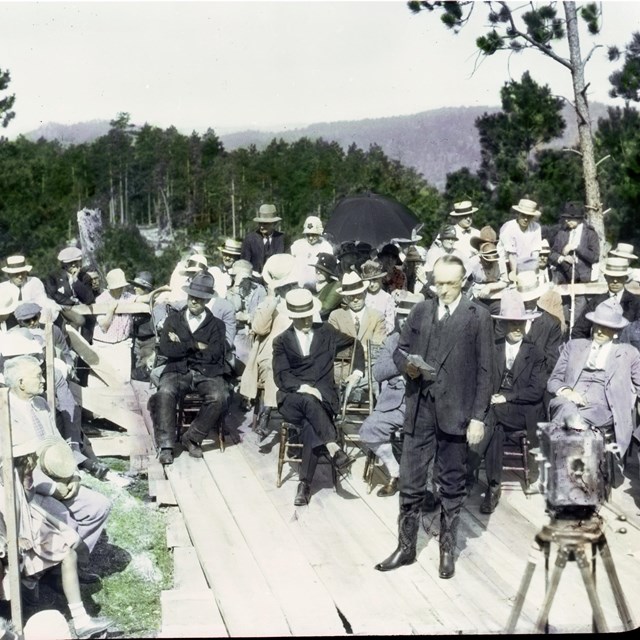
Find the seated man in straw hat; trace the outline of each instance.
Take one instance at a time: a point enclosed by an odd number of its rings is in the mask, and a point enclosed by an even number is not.
[[[255,271],[261,272],[268,258],[286,251],[284,234],[274,228],[283,219],[276,215],[276,207],[272,204],[262,204],[254,220],[258,225],[256,230],[248,232],[242,243],[241,258],[251,262]]]
[[[620,331],[628,325],[621,306],[615,299],[607,298],[585,316],[592,325],[592,339],[573,339],[564,345],[557,363],[547,383],[547,389],[554,397],[550,404],[551,421],[565,424],[566,420],[577,415],[588,426],[599,428],[608,441],[617,443],[619,452],[616,458],[618,464],[629,447],[635,427],[635,406],[640,387],[640,353],[631,345],[617,343],[616,339]]]
[[[220,297],[225,298],[227,291],[233,284],[233,276],[231,272],[231,268],[241,255],[241,241],[226,237],[224,245],[218,247],[221,257],[221,263],[208,269],[214,278],[216,291]]]
[[[367,341],[371,342],[373,356],[387,335],[384,318],[380,311],[367,307],[365,302],[368,288],[368,282],[362,280],[356,272],[352,271],[343,276],[341,286],[337,291],[343,298],[346,308],[335,309],[330,315],[327,322],[341,332],[357,339],[364,345]],[[349,347],[338,351],[335,366],[335,382],[341,385],[349,373],[349,369],[353,353]]]
[[[468,469],[472,472],[479,468],[481,459],[484,454],[488,487],[480,507],[481,513],[493,513],[500,499],[504,440],[505,431],[527,431],[529,442],[537,442],[536,423],[544,418],[543,399],[547,376],[544,366],[544,354],[538,346],[527,339],[525,329],[527,323],[539,318],[540,312],[527,312],[521,294],[511,289],[504,292],[501,299],[499,313],[491,316],[504,325],[503,337],[496,339],[493,363],[493,391],[485,421],[485,435],[482,443],[470,450]]]
[[[284,298],[288,291],[297,287],[298,278],[295,259],[289,254],[277,254],[268,259],[262,271],[262,277],[268,288],[268,295],[257,307],[251,322],[251,329],[254,339],[240,383],[240,394],[251,401],[257,400],[259,390],[263,390],[262,407],[257,421],[256,432],[260,440],[264,440],[269,434],[269,423],[271,412],[277,405],[277,388],[273,373],[273,340],[292,323],[287,313]]]
[[[6,258],[6,266],[2,267],[2,271],[7,274],[8,279],[0,284],[0,298],[10,293],[17,302],[33,302],[39,304],[50,320],[55,321],[58,316],[60,308],[54,301],[47,297],[43,282],[38,278],[30,274],[33,266],[28,264],[23,256],[14,255]]]
[[[628,260],[624,258],[607,256],[603,272],[604,278],[607,284],[607,292],[593,296],[586,302],[581,313],[577,318],[571,332],[571,339],[590,337],[592,325],[587,318],[587,313],[593,313],[599,304],[608,298],[614,298],[621,305],[624,317],[630,322],[640,319],[640,297],[628,291],[624,286],[629,280],[631,271]]]
[[[285,420],[300,427],[300,439],[303,445],[297,493],[294,502],[297,507],[307,504],[310,496],[310,487],[319,456],[329,455],[332,463],[338,471],[346,471],[353,461],[338,445],[334,417],[339,412],[339,401],[338,390],[333,379],[333,364],[337,350],[349,346],[355,349],[355,368],[348,381],[354,383],[361,378],[364,365],[364,356],[361,345],[357,340],[338,331],[328,323],[315,323],[314,318],[319,312],[320,304],[307,289],[295,289],[285,294],[286,312],[293,324],[273,340],[273,367],[275,380],[278,387],[277,399],[279,412]]]
[[[305,220],[302,231],[303,237],[296,240],[292,243],[290,251],[298,263],[299,277],[299,286],[306,287],[314,283],[315,279],[315,273],[314,266],[319,253],[333,254],[333,247],[323,236],[324,229],[321,220],[316,216],[310,215]]]
[[[592,281],[592,270],[594,265],[598,263],[600,255],[600,245],[598,235],[594,228],[585,222],[585,211],[583,203],[573,202],[566,202],[560,215],[562,225],[554,237],[549,258],[549,262],[556,268],[556,279],[559,284],[586,282]]]
[[[39,467],[34,476],[36,497],[33,499],[49,513],[77,531],[86,547],[82,565],[87,566],[89,555],[94,548],[106,523],[111,507],[110,501],[100,493],[81,485],[80,476],[76,473],[63,483],[54,479],[43,469]],[[52,419],[49,406],[41,395],[44,388],[44,379],[39,361],[32,356],[23,355],[8,360],[4,366],[4,374],[5,384],[10,388],[9,399],[12,435],[16,437],[35,438],[41,441],[59,442],[70,452],[75,462],[75,457],[68,444],[63,440]],[[94,575],[87,573],[82,580],[96,582]]]
[[[116,314],[117,305],[121,302],[134,302],[137,296],[125,290],[129,284],[122,269],[109,270],[106,277],[107,289],[96,298],[96,304],[108,304],[108,310],[106,314],[96,316],[96,324],[93,334],[93,346],[119,375],[122,383],[129,382],[131,375],[132,341],[133,319],[132,315],[124,313]],[[95,377],[90,377],[90,382],[95,382]]]
[[[498,249],[505,257],[509,273],[515,273],[517,269],[517,263],[519,259],[526,258],[533,256],[537,259],[542,242],[541,227],[538,221],[541,215],[536,202],[530,199],[522,198],[517,205],[513,205],[512,209],[516,214],[516,218],[506,222],[500,227]]]
[[[150,400],[160,463],[164,465],[173,463],[173,444],[176,434],[176,412],[179,401],[189,392],[196,392],[204,399],[200,410],[181,439],[181,443],[192,458],[203,458],[201,444],[211,428],[216,425],[227,405],[227,387],[223,377],[228,346],[226,341],[224,323],[213,315],[206,304],[214,295],[214,279],[207,271],[196,275],[184,288],[187,295],[186,309],[170,311],[163,325],[158,346],[159,354],[166,358],[166,363],[160,377],[158,391]]]
[[[32,491],[37,479],[39,457],[47,456],[56,445],[42,446],[42,442],[22,431],[13,434],[12,453],[14,468],[13,498],[18,508],[18,541],[20,557],[20,576],[22,585],[30,590],[39,588],[37,581],[44,571],[59,567],[62,575],[62,587],[72,619],[76,636],[80,638],[89,638],[106,631],[114,623],[106,617],[92,618],[87,614],[82,598],[78,565],[82,542],[76,531],[41,507]],[[0,548],[5,549],[7,534],[4,512],[7,504],[6,488],[0,482]],[[4,595],[3,582],[8,573],[3,562],[0,566],[0,594]],[[70,637],[68,625],[58,629],[58,638]],[[69,461],[59,460],[60,464],[64,465]],[[43,633],[36,637],[43,638]],[[25,638],[27,630],[25,625]]]

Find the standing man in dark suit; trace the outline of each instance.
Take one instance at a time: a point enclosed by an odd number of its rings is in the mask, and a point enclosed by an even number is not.
[[[493,345],[492,321],[486,308],[461,296],[465,270],[463,262],[455,256],[443,256],[434,264],[433,279],[438,299],[430,299],[416,305],[404,325],[394,357],[399,370],[407,375],[406,396],[406,414],[400,472],[399,544],[393,554],[375,567],[382,572],[415,562],[420,506],[424,498],[429,465],[435,454],[441,503],[439,576],[450,579],[454,574],[454,555],[459,517],[465,494],[467,445],[477,445],[484,436],[484,419],[492,391],[491,376]]]
[[[485,439],[478,449],[484,452],[488,488],[480,507],[482,513],[492,513],[500,500],[504,441],[504,431],[527,431],[529,439],[534,436],[538,421],[543,420],[544,414],[542,402],[548,376],[544,367],[544,353],[538,346],[527,339],[525,329],[526,325],[540,316],[540,312],[526,312],[522,297],[516,290],[506,290],[502,295],[499,313],[491,316],[504,324],[504,336],[496,339],[493,364],[493,393],[485,421]],[[478,467],[481,459],[479,455],[476,459]]]
[[[618,257],[611,257],[607,256],[603,273],[608,288],[607,292],[594,296],[585,304],[582,312],[576,321],[571,332],[571,339],[583,338],[588,340],[591,336],[592,323],[588,319],[587,314],[592,314],[601,302],[610,298],[615,299],[622,307],[624,318],[630,322],[640,319],[640,297],[626,290],[625,285],[629,280],[631,272],[628,260]]]
[[[258,215],[253,219],[258,225],[257,230],[247,233],[242,243],[240,259],[248,260],[253,266],[254,271],[261,273],[266,260],[273,255],[285,252],[285,237],[283,233],[275,230],[276,224],[283,219],[276,215],[276,207],[272,204],[264,204],[259,208]]]
[[[313,316],[318,314],[321,306],[318,300],[307,289],[294,289],[285,296],[287,313],[293,324],[273,340],[273,368],[275,381],[278,387],[277,398],[279,412],[285,420],[301,428],[300,438],[303,445],[298,487],[294,505],[303,506],[309,502],[311,484],[319,456],[330,455],[332,464],[340,471],[344,471],[354,462],[338,445],[334,417],[339,412],[339,397],[333,374],[333,364],[337,351],[348,346],[355,348],[354,370],[347,380],[348,386],[352,386],[363,376],[364,364],[364,354],[361,344],[352,337],[345,335],[327,323],[314,324]]]
[[[600,246],[597,233],[594,228],[585,222],[585,210],[582,203],[574,202],[566,202],[560,215],[562,226],[558,231],[553,240],[549,257],[549,262],[555,267],[557,280],[559,284],[587,282],[592,280],[591,274],[593,264],[598,262],[600,255]]]

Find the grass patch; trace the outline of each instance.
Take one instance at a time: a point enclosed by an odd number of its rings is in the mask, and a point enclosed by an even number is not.
[[[114,620],[119,631],[126,637],[150,637],[156,634],[161,625],[160,591],[171,588],[173,583],[173,565],[172,556],[166,545],[166,524],[165,515],[156,505],[148,500],[148,486],[146,478],[135,478],[128,487],[119,487],[109,482],[102,482],[85,474],[83,484],[104,494],[112,500],[112,510],[106,526],[106,535],[101,538],[92,555],[92,569],[102,576],[102,586],[97,588],[91,585],[83,586],[83,597],[87,589],[87,608],[90,614],[107,615]],[[112,458],[101,459],[115,471],[124,471],[128,466],[128,461]]]

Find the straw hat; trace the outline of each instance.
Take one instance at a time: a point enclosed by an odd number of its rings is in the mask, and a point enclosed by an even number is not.
[[[331,254],[322,252],[317,254],[317,261],[310,265],[322,271],[334,280],[338,280],[337,271],[337,258]]]
[[[539,298],[548,288],[547,286],[540,284],[537,274],[533,271],[524,271],[517,274],[515,278],[516,288],[517,292],[521,294],[524,302],[527,302]]]
[[[53,609],[46,609],[37,612],[29,617],[24,626],[24,640],[58,640],[71,637],[69,626],[64,616],[60,611]]]
[[[368,287],[368,283],[363,281],[356,271],[350,271],[343,275],[341,284],[342,286],[337,289],[337,293],[344,296],[349,295],[354,295],[365,292]]]
[[[76,471],[77,467],[72,450],[68,444],[60,438],[47,438],[40,442],[37,450],[40,466],[45,474],[56,480],[66,480],[72,477]]]
[[[615,248],[610,250],[608,255],[610,256],[622,258],[629,260],[637,259],[637,257],[634,253],[634,249],[633,245],[625,243],[619,243]]]
[[[396,313],[402,315],[408,315],[415,305],[420,302],[424,301],[424,297],[420,294],[415,294],[401,289],[401,294],[396,297]]]
[[[218,247],[221,253],[228,255],[238,256],[242,254],[241,253],[242,242],[238,240],[227,238],[223,246]]]
[[[468,216],[478,211],[478,208],[474,207],[473,206],[471,201],[465,201],[454,203],[453,210],[449,212],[450,216]]]
[[[629,321],[623,316],[623,310],[621,306],[615,298],[607,298],[596,307],[595,311],[586,313],[585,316],[591,323],[615,329],[621,329],[628,325]]]
[[[276,213],[276,209],[275,205],[271,204],[264,204],[260,206],[257,216],[253,219],[254,222],[273,223],[282,220],[282,218],[275,215]]]
[[[498,238],[496,231],[490,226],[485,226],[481,228],[478,236],[472,236],[469,241],[470,245],[477,251],[479,251],[481,245],[488,242],[490,243],[497,244]]]
[[[261,275],[266,284],[273,290],[285,285],[298,282],[299,278],[297,271],[297,260],[290,254],[283,253],[270,256],[265,263]]]
[[[214,295],[214,277],[208,272],[199,272],[185,285],[181,288],[189,295],[198,298],[210,300]]]
[[[551,251],[549,242],[546,238],[542,240],[539,252],[540,254],[541,255],[545,255],[550,254]]]
[[[386,276],[386,272],[378,261],[372,260],[366,260],[361,266],[362,279],[368,281],[383,278]]]
[[[529,216],[538,218],[541,216],[541,212],[537,208],[537,204],[535,201],[527,199],[521,199],[517,205],[513,205],[512,209],[519,213]]]
[[[497,244],[490,242],[486,242],[481,244],[479,248],[479,254],[481,258],[489,262],[495,262],[499,261],[499,255],[497,249]]]
[[[62,263],[69,263],[76,262],[82,260],[82,252],[79,248],[75,247],[66,247],[58,253],[57,259]]]
[[[628,259],[617,257],[610,257],[608,256],[606,260],[604,268],[602,272],[604,275],[615,276],[628,276],[631,272]]]
[[[111,290],[120,288],[128,286],[128,282],[122,269],[117,268],[113,269],[107,273],[106,278],[107,289]]]
[[[324,231],[322,222],[319,217],[313,216],[308,216],[305,221],[303,227],[302,233],[305,234],[321,235]]]
[[[503,292],[500,302],[500,309],[498,314],[492,314],[493,318],[502,320],[523,321],[532,320],[540,316],[541,312],[533,312],[525,310],[523,295],[516,290],[506,288]]]
[[[13,294],[5,292],[0,298],[0,316],[7,315],[13,313],[17,306],[17,302],[14,297]]]
[[[6,273],[18,273],[29,272],[33,269],[32,265],[27,264],[24,256],[16,255],[7,257],[6,262],[6,266],[2,267],[2,271]]]
[[[319,300],[313,296],[309,290],[300,288],[289,291],[285,296],[286,306],[286,313],[291,318],[303,318],[312,316],[319,312],[321,308],[321,304]]]

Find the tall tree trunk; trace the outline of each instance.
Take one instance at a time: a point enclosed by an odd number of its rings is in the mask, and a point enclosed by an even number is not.
[[[584,62],[581,57],[576,8],[576,2],[564,2],[571,69],[577,119],[580,149],[581,153],[585,188],[585,195],[588,221],[595,229],[600,240],[602,258],[605,253],[605,237],[603,207],[600,198],[600,190],[597,175],[597,170],[594,152],[592,131],[584,76]]]

